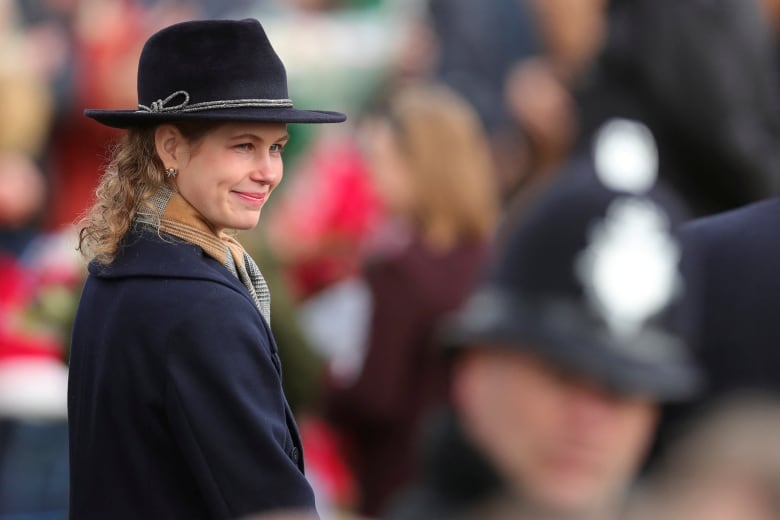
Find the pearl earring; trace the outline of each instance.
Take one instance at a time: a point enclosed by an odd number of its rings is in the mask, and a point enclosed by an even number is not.
[[[176,169],[172,168],[166,168],[164,172],[167,178],[175,178],[177,174],[177,173]]]

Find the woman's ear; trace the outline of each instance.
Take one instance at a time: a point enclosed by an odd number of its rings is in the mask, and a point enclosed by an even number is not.
[[[175,126],[168,124],[164,124],[156,127],[154,135],[156,152],[162,161],[165,168],[172,168],[178,171],[182,158],[182,144],[184,144],[184,139],[181,133]]]

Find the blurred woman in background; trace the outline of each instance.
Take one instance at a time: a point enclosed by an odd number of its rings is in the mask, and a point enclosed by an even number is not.
[[[494,174],[484,131],[472,107],[450,89],[436,85],[411,85],[391,95],[383,110],[366,120],[363,134],[373,180],[389,217],[387,232],[379,232],[363,274],[370,291],[372,306],[362,367],[352,380],[333,380],[329,401],[329,418],[343,435],[360,490],[360,512],[371,516],[380,512],[394,493],[412,477],[416,439],[426,416],[445,396],[444,374],[436,350],[436,330],[441,317],[459,305],[475,283],[480,272],[496,222],[498,206]]]

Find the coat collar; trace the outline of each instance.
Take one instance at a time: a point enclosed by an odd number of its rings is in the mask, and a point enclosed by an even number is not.
[[[178,278],[210,280],[224,284],[237,289],[242,293],[246,293],[246,289],[237,278],[215,260],[206,254],[201,247],[166,234],[160,235],[150,230],[132,230],[123,240],[116,258],[111,264],[103,265],[92,262],[89,266],[89,273],[95,277],[109,279],[144,277]]]

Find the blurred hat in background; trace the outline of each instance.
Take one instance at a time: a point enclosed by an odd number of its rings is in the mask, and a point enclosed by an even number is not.
[[[688,216],[675,195],[657,182],[657,152],[651,132],[644,126],[631,120],[613,119],[604,124],[595,136],[591,154],[572,161],[508,229],[507,238],[484,284],[445,327],[445,344],[451,349],[476,348],[485,345],[531,350],[557,367],[592,379],[620,393],[647,395],[662,401],[688,398],[700,385],[700,377],[687,352],[696,305],[694,285],[690,279],[693,261],[674,236],[673,227]]]

